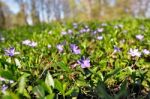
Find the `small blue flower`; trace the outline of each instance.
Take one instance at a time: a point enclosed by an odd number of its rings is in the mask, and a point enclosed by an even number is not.
[[[60,53],[64,51],[63,50],[64,45],[60,44],[59,44],[56,46]]]
[[[77,61],[79,65],[80,63],[82,69],[83,68],[89,68],[90,66],[90,60],[87,58],[86,60],[85,57],[82,57],[81,59]]]
[[[8,87],[7,85],[3,84],[1,88],[2,93],[5,94]]]
[[[120,48],[114,45],[114,53],[122,51],[120,49]]]
[[[12,57],[13,56],[16,54],[21,54],[19,52],[15,52],[15,48],[11,47],[11,48],[3,50],[5,51],[5,55]]]
[[[70,47],[73,53],[76,54],[80,54],[81,52],[79,48],[77,48],[79,47],[74,44],[71,44]]]

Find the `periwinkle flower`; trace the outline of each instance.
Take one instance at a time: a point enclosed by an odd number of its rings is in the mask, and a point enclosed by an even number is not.
[[[90,32],[90,28],[88,28],[87,27],[86,32]]]
[[[78,28],[78,24],[77,23],[73,23],[74,30],[75,29],[77,29]]]
[[[2,93],[5,94],[6,91],[8,87],[7,85],[3,84],[1,88]]]
[[[15,52],[15,49],[16,48],[12,47],[8,49],[5,49],[5,55],[12,57],[17,54],[21,54],[19,52]]]
[[[59,44],[56,46],[59,51],[59,52],[63,52],[63,47],[65,47],[61,44]]]
[[[74,32],[70,29],[66,32],[68,32],[68,34],[72,34]]]
[[[29,45],[29,46],[34,47],[38,46],[37,45],[37,42],[33,42],[33,40]]]
[[[129,53],[127,53],[134,57],[136,56],[139,57],[141,56],[141,52],[138,51],[138,49],[134,49],[130,48]]]
[[[145,39],[144,38],[144,36],[140,34],[138,34],[137,36],[136,34],[136,39],[141,40]]]
[[[80,33],[85,33],[86,31],[86,29],[82,29],[81,28]]]
[[[80,54],[81,52],[79,48],[77,48],[79,47],[74,44],[71,44],[70,47],[73,53],[76,54]]]
[[[93,31],[92,34],[95,34],[93,35],[97,34],[97,31]]]
[[[22,44],[32,47],[36,47],[37,46],[37,42],[32,41],[28,40],[24,40],[23,42],[22,40]]]
[[[28,45],[32,42],[29,40],[25,40],[21,42],[23,43],[21,44]]]
[[[98,32],[100,33],[103,32],[104,29],[102,28],[98,28],[97,31]]]
[[[61,33],[62,35],[66,35],[68,33],[66,31],[62,31]]]
[[[103,36],[98,36],[97,38],[98,40],[102,40],[103,38]]]
[[[114,45],[114,53],[122,51],[120,49],[120,48]]]
[[[77,61],[79,65],[80,63],[82,69],[83,68],[89,68],[90,66],[90,60],[87,58],[86,60],[85,57],[82,57],[81,59]]]
[[[150,51],[146,49],[143,49],[142,51],[145,55],[149,55],[150,53]]]

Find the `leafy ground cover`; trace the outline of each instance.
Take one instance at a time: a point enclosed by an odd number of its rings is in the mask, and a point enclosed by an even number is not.
[[[31,26],[22,27],[10,30],[1,31],[0,40],[0,94],[1,98],[6,99],[40,98],[41,99],[72,99],[80,98],[87,99],[121,99],[119,98],[128,99],[139,99],[150,98],[150,20],[140,20],[136,19],[132,20],[122,20],[107,22],[103,22],[93,21],[89,22],[67,23],[55,23]]]

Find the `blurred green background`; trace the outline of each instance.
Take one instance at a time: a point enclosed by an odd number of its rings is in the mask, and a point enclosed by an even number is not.
[[[150,0],[0,0],[0,28],[12,28],[17,26],[32,25],[42,23],[48,23],[54,21],[61,21],[59,22],[66,21],[80,21],[95,20],[99,20],[103,21],[110,20],[125,18],[135,17],[136,18],[149,18],[150,16]]]

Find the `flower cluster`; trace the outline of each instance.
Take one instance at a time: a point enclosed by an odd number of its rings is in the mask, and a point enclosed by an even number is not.
[[[37,46],[37,42],[32,41],[28,40],[24,40],[23,42],[22,40],[22,44],[32,47],[36,47]]]

